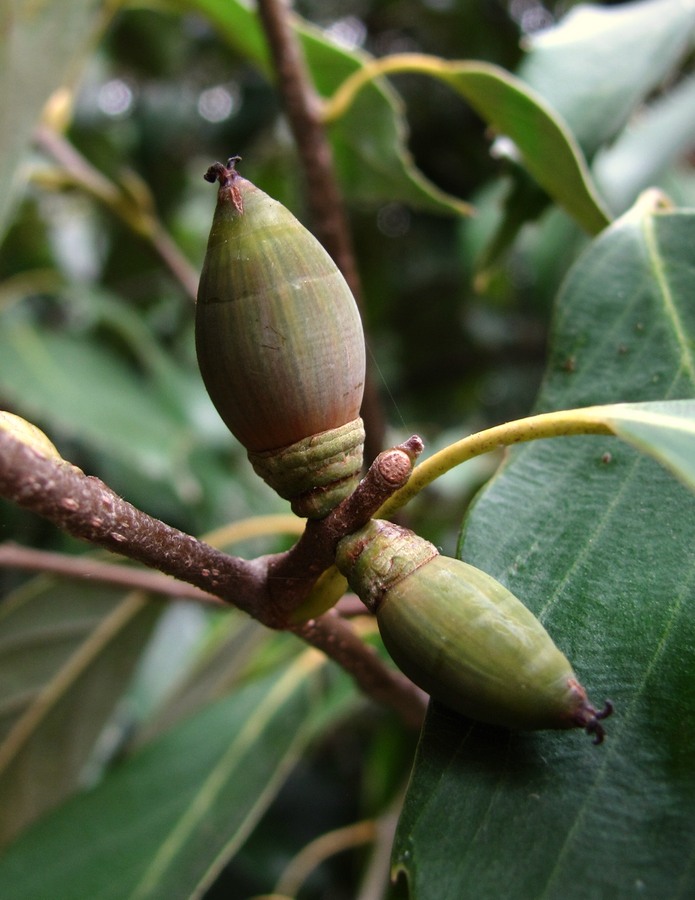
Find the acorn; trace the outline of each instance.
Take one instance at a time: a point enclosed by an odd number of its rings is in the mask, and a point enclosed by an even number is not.
[[[40,456],[58,461],[65,462],[55,446],[45,433],[32,423],[17,415],[4,410],[0,410],[0,430],[7,432],[14,438],[29,447]]]
[[[298,516],[321,518],[353,491],[362,470],[364,431],[359,413],[365,381],[365,345],[359,311],[346,281],[322,245],[286,208],[237,173],[238,157],[231,157],[226,166],[216,162],[205,174],[206,181],[219,182],[218,197],[199,286],[196,310],[196,352],[203,381],[215,407],[230,431],[244,445],[255,471],[290,504]]]
[[[591,705],[570,664],[536,617],[508,590],[488,574],[460,560],[441,556],[433,545],[409,531],[386,521],[374,520],[358,532],[339,541],[336,562],[352,588],[376,616],[383,643],[398,667],[434,699],[474,720],[514,729],[562,729],[582,726],[597,744],[605,737],[601,721],[613,712],[610,702],[599,712]]]

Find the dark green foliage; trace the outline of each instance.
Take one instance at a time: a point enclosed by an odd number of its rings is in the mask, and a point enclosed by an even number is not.
[[[305,0],[296,7],[315,27],[298,24],[311,76],[324,99],[364,63],[363,54],[337,45],[331,35],[347,27],[376,58],[404,50],[470,63],[447,75],[402,72],[367,85],[328,129],[365,288],[367,340],[378,371],[391,442],[419,431],[429,453],[486,426],[539,411],[610,402],[672,401],[695,396],[692,136],[692,7],[672,0],[578,8],[543,36],[527,34],[533,23],[552,25],[555,4],[372,0],[351,4]],[[59,4],[14,4],[3,20],[0,141],[0,404],[42,426],[64,455],[147,511],[193,533],[287,507],[258,479],[208,401],[195,361],[193,293],[203,259],[215,198],[202,176],[211,160],[242,155],[245,175],[307,222],[296,156],[281,115],[261,31],[247,5],[233,0],[167,0],[102,16],[113,4],[68,0]],[[142,657],[160,607],[96,584],[23,577],[13,570],[0,611],[0,698],[7,739],[0,746],[0,821],[38,821],[0,856],[0,881],[8,897],[163,897],[239,897],[273,890],[288,861],[313,839],[362,819],[380,824],[381,843],[353,846],[317,868],[298,900],[354,898],[377,868],[381,885],[416,736],[358,694],[349,679],[289,635],[272,634],[241,615],[175,606]],[[400,512],[417,532],[459,556],[503,582],[541,619],[593,698],[611,697],[617,708],[602,748],[573,732],[528,734],[475,725],[433,706],[426,723],[394,848],[400,879],[392,898],[426,900],[640,897],[659,900],[693,895],[694,738],[693,494],[635,446],[666,460],[686,483],[692,482],[692,408],[663,407],[672,418],[670,437],[646,419],[623,422],[623,437],[559,438],[514,449],[468,513],[468,504],[500,460],[494,454],[457,468]],[[61,83],[75,84],[73,115],[54,106],[48,119],[84,157],[76,169],[31,139],[45,100]],[[0,538],[74,553],[84,550],[33,518],[2,505]],[[665,189],[681,209],[671,210],[638,196],[653,184]],[[244,545],[250,557],[286,546],[284,538]],[[177,271],[160,240],[163,233],[183,256]],[[597,236],[606,216],[632,211]],[[511,139],[489,147],[495,126]],[[383,652],[371,622],[365,637]]]

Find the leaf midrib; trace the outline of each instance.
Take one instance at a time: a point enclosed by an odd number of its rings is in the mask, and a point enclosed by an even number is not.
[[[655,224],[658,216],[650,215],[643,218],[643,233],[649,261],[661,296],[666,317],[671,324],[673,333],[680,351],[681,365],[689,375],[691,381],[695,384],[695,359],[690,348],[690,344],[673,295],[669,283],[663,263],[663,257],[659,250]]]

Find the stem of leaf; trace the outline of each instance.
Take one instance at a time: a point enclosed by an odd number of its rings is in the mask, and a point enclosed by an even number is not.
[[[365,820],[325,833],[308,844],[292,859],[282,874],[274,892],[278,896],[290,898],[296,896],[299,890],[311,873],[327,859],[334,855],[356,847],[374,842],[377,836],[377,823],[373,820]]]
[[[528,417],[499,425],[471,435],[445,448],[416,466],[406,484],[395,492],[375,513],[375,518],[388,518],[439,477],[455,467],[477,456],[511,445],[538,439],[579,435],[615,435],[608,413],[609,407],[596,406],[581,409],[565,410]],[[323,573],[302,605],[295,610],[291,620],[298,622],[310,617],[320,615],[335,604],[347,588],[346,580],[334,566]]]
[[[203,536],[204,541],[214,547],[223,548],[254,538],[287,535],[298,537],[302,534],[305,528],[305,521],[290,513],[270,515],[255,516],[229,523],[214,530]]]
[[[183,254],[158,217],[150,194],[143,182],[131,175],[124,184],[117,184],[111,181],[90,163],[64,136],[47,125],[38,125],[34,133],[34,142],[42,150],[53,158],[63,169],[62,183],[75,185],[107,207],[135,233],[148,242],[189,297],[195,301],[197,291],[198,273]],[[55,186],[62,186],[59,180]]]
[[[388,499],[377,512],[378,517],[388,517],[402,507],[427,486],[453,468],[477,456],[514,444],[540,439],[596,434],[615,434],[603,405],[578,409],[564,410],[532,416],[502,424],[471,435],[448,446],[416,466],[408,482]]]
[[[324,123],[331,123],[341,118],[347,111],[362,88],[379,76],[402,73],[420,73],[445,79],[453,64],[459,70],[466,64],[459,62],[451,63],[438,57],[417,53],[402,53],[384,57],[367,62],[347,78],[329,99],[324,102],[322,110]],[[481,64],[471,63],[470,68],[480,68]]]

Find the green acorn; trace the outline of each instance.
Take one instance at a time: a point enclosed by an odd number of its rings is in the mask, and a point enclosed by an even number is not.
[[[475,720],[516,729],[536,729],[584,727],[600,743],[605,735],[600,721],[613,711],[609,702],[601,712],[595,711],[565,656],[561,653],[537,618],[509,591],[489,575],[461,561],[441,556],[433,545],[409,531],[385,521],[373,520],[362,530],[341,540],[335,563],[365,604],[375,613],[384,645],[401,670],[435,699]]]
[[[216,162],[204,176],[209,182],[219,181],[218,198],[199,287],[196,314],[196,351],[203,380],[216,409],[232,433],[245,446],[255,471],[286,499],[299,516],[321,518],[353,491],[361,474],[364,432],[359,413],[365,381],[365,344],[359,312],[348,285],[324,248],[286,208],[239,175],[235,167],[240,157],[232,157],[225,166]]]

